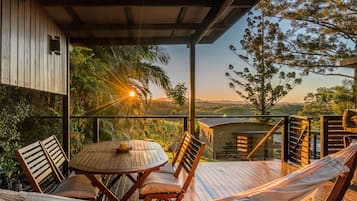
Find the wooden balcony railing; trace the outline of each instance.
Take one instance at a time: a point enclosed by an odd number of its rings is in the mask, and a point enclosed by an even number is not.
[[[298,116],[290,116],[289,119],[289,139],[287,143],[288,145],[288,160],[300,166],[302,166],[306,165],[310,163],[311,152],[311,148],[310,144],[311,134],[310,130],[311,126],[311,118]]]
[[[320,119],[320,126],[321,156],[325,156],[332,153],[336,152],[340,150],[344,147],[343,141],[343,137],[347,135],[357,135],[357,133],[353,133],[345,131],[342,126],[342,116],[321,116]]]
[[[273,134],[279,138],[278,141],[273,141],[274,145],[268,145],[265,143],[261,143],[262,149],[266,149],[263,153],[271,153],[272,151],[276,152],[275,156],[284,161],[289,161],[299,165],[304,165],[309,163],[311,158],[318,158],[317,144],[319,143],[317,139],[319,132],[311,132],[310,125],[311,118],[295,116],[269,115],[262,116],[252,115],[231,115],[227,116],[219,115],[197,115],[196,118],[247,118],[245,119],[254,118],[261,118],[268,117],[276,120],[277,123],[281,118],[281,122],[279,128],[274,130]],[[188,115],[139,115],[137,116],[72,116],[70,120],[74,121],[80,119],[90,119],[91,126],[88,126],[92,129],[93,137],[92,142],[98,142],[101,136],[100,132],[101,130],[100,125],[100,121],[104,119],[147,119],[166,119],[174,121],[181,121],[183,131],[186,131],[188,127]],[[257,133],[263,136],[265,134],[269,132],[269,130],[265,131],[248,131],[240,130],[239,133],[249,135],[253,133]],[[232,147],[237,153],[237,140],[234,138],[238,137],[232,133],[233,138],[232,143]],[[258,159],[272,159],[265,154],[264,156],[258,156]],[[60,119],[62,117],[40,117],[43,118],[56,118]],[[207,146],[207,150],[211,150],[213,149]],[[252,148],[256,146],[256,144],[252,144]],[[275,149],[273,150],[267,150],[269,149]]]

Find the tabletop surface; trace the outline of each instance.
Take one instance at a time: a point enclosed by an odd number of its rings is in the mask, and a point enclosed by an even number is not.
[[[116,141],[109,141],[101,142],[85,146],[69,163],[70,167],[78,171],[102,174],[122,174],[138,172],[162,166],[167,162],[168,158],[166,154],[160,145],[154,142],[150,142],[138,140],[125,141],[132,148],[127,152],[122,152],[118,153],[115,149],[119,147],[120,142]]]

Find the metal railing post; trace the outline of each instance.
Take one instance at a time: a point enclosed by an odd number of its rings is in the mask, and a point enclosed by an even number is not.
[[[70,106],[70,58],[69,60],[70,56],[69,48],[70,42],[68,36],[66,39],[66,67],[65,83],[66,87],[66,94],[62,96],[62,124],[63,140],[62,138],[63,147],[64,151],[69,159],[70,159],[71,147],[70,148],[71,142],[70,143],[71,138],[70,136],[71,128],[71,122],[70,113],[71,115]]]
[[[94,143],[99,142],[100,137],[99,132],[100,132],[99,129],[100,125],[99,127],[99,119],[98,117],[94,117],[93,120],[93,141]]]
[[[187,131],[188,131],[188,118],[187,117],[183,117],[182,121],[183,120],[182,124],[183,122],[183,133]]]
[[[312,151],[313,159],[317,159],[317,137],[315,132],[311,134],[313,134],[313,150]]]

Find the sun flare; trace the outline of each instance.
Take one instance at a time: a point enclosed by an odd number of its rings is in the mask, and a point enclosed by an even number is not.
[[[130,97],[134,97],[136,95],[135,91],[130,91],[129,94]]]

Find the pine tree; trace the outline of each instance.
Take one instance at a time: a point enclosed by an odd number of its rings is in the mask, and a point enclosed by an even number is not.
[[[312,73],[330,76],[338,76],[353,79],[355,87],[357,83],[357,64],[354,64],[355,71],[354,75],[347,73],[335,72],[340,67],[346,68],[345,61],[357,56],[357,40],[357,0],[309,0],[311,1],[301,0],[277,1],[272,0],[266,7],[270,7],[267,15],[276,17],[282,19],[290,24],[290,28],[286,31],[285,36],[287,39],[287,45],[281,58],[281,63],[297,68],[307,74]],[[355,103],[357,107],[357,94],[355,89]]]
[[[269,110],[278,102],[292,90],[296,85],[301,83],[302,79],[293,71],[288,72],[284,70],[282,65],[276,64],[280,54],[286,47],[284,43],[284,36],[281,31],[278,23],[271,22],[265,15],[265,9],[259,9],[259,6],[255,11],[248,14],[247,23],[248,27],[245,29],[245,33],[240,43],[247,56],[240,55],[234,45],[230,45],[230,50],[237,55],[239,59],[245,62],[249,66],[237,69],[231,63],[229,66],[229,71],[225,73],[229,80],[229,86],[242,98],[252,105],[257,111],[258,109],[260,115],[265,115],[269,114]]]

